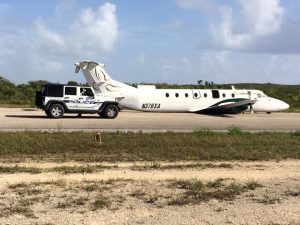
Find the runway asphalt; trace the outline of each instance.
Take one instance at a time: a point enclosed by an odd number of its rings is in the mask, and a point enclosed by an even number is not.
[[[227,131],[229,127],[234,126],[251,132],[270,131],[276,131],[287,132],[300,130],[300,113],[273,113],[269,115],[264,113],[249,114],[249,113],[233,115],[205,115],[189,113],[155,113],[131,111],[121,111],[116,119],[111,120],[105,119],[101,119],[97,114],[83,115],[80,119],[74,114],[66,114],[64,118],[60,119],[50,119],[46,117],[44,112],[40,110],[34,109],[4,108],[0,108],[0,131],[19,131],[30,130],[53,131],[118,131],[141,131],[146,132],[169,131],[181,131],[186,132],[204,129],[219,131]]]

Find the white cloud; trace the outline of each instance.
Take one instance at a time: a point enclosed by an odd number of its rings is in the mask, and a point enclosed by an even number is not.
[[[212,23],[211,26],[212,33],[215,39],[215,42],[220,44],[227,48],[232,49],[245,49],[250,48],[255,45],[257,41],[264,37],[280,31],[281,26],[283,22],[284,8],[280,4],[279,0],[253,0],[249,1],[245,0],[238,0],[241,7],[241,11],[235,10],[228,6],[219,6],[219,10],[221,15],[221,21]]]
[[[204,41],[202,45],[203,47],[211,49],[211,48],[233,50],[268,52],[284,51],[284,47],[286,42],[294,31],[284,29],[286,28],[285,11],[279,0],[236,0],[231,2],[212,0],[175,0],[180,8],[191,10],[198,10],[202,12],[206,12],[205,16],[207,16],[210,24],[210,34],[213,40]],[[276,44],[270,43],[270,38],[276,40]],[[294,41],[292,45],[297,46]]]
[[[55,48],[57,52],[61,52],[65,54],[76,54],[76,55],[88,53],[92,54],[101,51],[111,51],[118,38],[118,25],[116,13],[116,6],[106,2],[104,5],[100,6],[98,10],[94,11],[90,8],[83,9],[77,16],[65,33],[59,33],[52,30],[40,19],[37,20],[36,25],[36,30],[39,40],[41,46],[47,46],[49,50]]]
[[[255,35],[262,36],[270,34],[278,31],[282,24],[284,9],[280,4],[279,0],[263,0],[265,1],[257,0],[250,0],[252,1],[244,0],[239,0],[242,6],[243,14],[248,22],[249,28]]]
[[[32,41],[35,49],[42,55],[47,56],[50,52],[53,59],[53,54],[55,54],[57,58],[67,56],[92,56],[92,55],[111,51],[118,38],[118,25],[115,5],[106,2],[104,5],[100,6],[98,10],[94,11],[90,8],[83,9],[65,31],[59,32],[49,28],[41,18],[37,19],[35,26],[35,30],[33,36],[37,36],[38,39],[34,38]]]
[[[79,14],[77,18],[71,27],[71,36],[70,40],[74,43],[75,47],[81,50],[87,49],[108,51],[112,50],[114,45],[118,38],[118,23],[116,13],[116,6],[109,3],[105,3],[95,12],[89,8],[82,10]]]
[[[65,46],[65,41],[64,37],[46,27],[46,26],[41,19],[38,19],[36,22],[36,31],[39,38],[42,43],[46,43],[45,42],[52,47],[60,48],[64,48]]]
[[[48,19],[39,18],[32,24],[28,24],[4,26],[0,26],[0,47],[1,51],[0,58],[3,73],[13,77],[15,82],[34,79],[46,79],[54,81],[59,77],[62,82],[67,79],[66,74],[73,75],[73,64],[76,60],[87,59],[97,59],[99,55],[103,58],[107,52],[111,52],[118,39],[119,31],[115,5],[109,3],[105,3],[96,10],[88,8],[79,12],[72,21],[67,24],[64,30],[59,29],[59,24],[53,28]],[[17,69],[14,65],[22,65],[22,69]],[[21,75],[26,73],[26,77]]]

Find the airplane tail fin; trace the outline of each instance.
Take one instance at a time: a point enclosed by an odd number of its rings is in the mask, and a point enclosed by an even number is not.
[[[108,92],[116,92],[121,90],[122,88],[127,87],[131,87],[131,86],[112,80],[110,76],[108,75],[104,69],[104,64],[99,64],[95,62],[91,61],[81,61],[83,62],[75,63],[75,73],[78,73],[81,69],[85,77],[87,82],[90,86],[94,88],[95,92],[101,93]]]

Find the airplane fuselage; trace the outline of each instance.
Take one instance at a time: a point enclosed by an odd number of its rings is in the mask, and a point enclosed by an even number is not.
[[[253,110],[256,112],[271,112],[283,110],[288,108],[287,104],[279,100],[267,96],[258,90],[236,90],[220,89],[216,90],[206,89],[157,89],[148,87],[146,88],[139,88],[123,91],[124,98],[119,101],[120,105],[126,108],[143,111],[166,112],[194,112],[201,111],[215,105],[221,105],[230,102],[235,102],[243,100],[256,100],[255,104],[253,104]],[[248,106],[238,107],[231,111],[237,113],[243,111],[248,111],[250,110]]]
[[[277,99],[266,96],[262,91],[256,90],[237,90],[232,87],[232,89],[156,89],[154,85],[140,85],[136,88],[126,84],[111,79],[104,69],[104,65],[89,61],[84,61],[75,64],[77,73],[81,69],[88,83],[94,90],[96,94],[103,95],[109,97],[114,97],[122,107],[142,111],[165,112],[183,112],[206,113],[237,113],[245,111],[260,112],[272,112],[284,110],[289,108],[289,105],[284,102]]]

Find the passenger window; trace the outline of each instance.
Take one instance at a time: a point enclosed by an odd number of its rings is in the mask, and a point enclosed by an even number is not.
[[[212,94],[213,98],[220,98],[220,95],[218,90],[212,90]]]
[[[185,93],[185,97],[188,97],[188,93]]]
[[[80,92],[81,96],[93,96],[94,95],[91,89],[89,88],[80,88]]]
[[[65,95],[77,95],[77,88],[75,87],[65,87]]]
[[[194,93],[194,97],[197,98],[198,97],[198,93]]]
[[[169,97],[169,93],[166,93],[166,97]]]
[[[231,96],[232,96],[233,99],[235,96],[235,94],[233,92]]]
[[[204,93],[204,97],[207,97],[207,93]]]
[[[174,95],[177,97],[179,97],[179,94],[177,93]]]
[[[226,95],[224,92],[222,95],[225,99]]]

